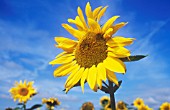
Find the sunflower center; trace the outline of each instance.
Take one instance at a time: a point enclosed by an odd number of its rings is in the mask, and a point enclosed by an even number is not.
[[[19,94],[23,96],[26,96],[28,93],[29,92],[27,88],[22,88],[19,90]]]
[[[170,109],[167,105],[166,107],[165,105],[164,110],[169,110]]]
[[[102,34],[97,34],[92,32],[88,32],[84,37],[79,43],[76,48],[75,54],[75,58],[78,64],[82,67],[89,68],[93,66],[93,65],[97,65],[96,66],[105,59],[106,59],[107,55],[107,51],[106,53],[107,48],[106,41],[103,37]]]
[[[136,103],[139,105],[141,105],[141,102],[139,101]]]
[[[118,103],[118,108],[120,109],[124,109],[125,108],[125,104],[124,103],[120,103],[119,105]]]
[[[106,99],[102,101],[102,105],[107,105],[108,104],[108,100]]]

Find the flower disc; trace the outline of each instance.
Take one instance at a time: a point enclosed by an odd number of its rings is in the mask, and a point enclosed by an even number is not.
[[[77,46],[75,52],[75,58],[78,64],[82,67],[89,68],[93,66],[93,65],[97,65],[96,66],[100,63],[103,62],[104,58],[105,60],[107,56],[107,48],[106,41],[101,34],[98,34],[90,32],[85,35],[84,40],[83,38]]]

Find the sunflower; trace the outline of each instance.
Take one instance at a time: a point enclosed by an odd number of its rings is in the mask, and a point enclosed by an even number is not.
[[[89,102],[85,102],[85,104],[84,102],[80,110],[94,110],[94,106],[93,103]]]
[[[170,103],[166,102],[165,102],[160,106],[160,110],[170,110]]]
[[[142,105],[138,107],[138,110],[152,110],[154,109],[150,108],[146,105]]]
[[[104,108],[104,110],[112,110],[111,105],[110,99],[108,103]]]
[[[11,94],[15,102],[17,99],[20,103],[24,103],[22,102],[26,103],[29,99],[30,101],[31,97],[37,93],[35,89],[36,88],[32,88],[34,87],[32,86],[34,82],[32,81],[27,83],[26,80],[22,83],[22,81],[18,82],[15,82],[15,87],[12,87],[9,91]]]
[[[80,7],[77,8],[78,17],[77,15],[74,19],[68,19],[69,24],[75,24],[78,29],[74,28],[68,24],[62,24],[63,28],[64,28],[78,40],[72,40],[68,38],[62,37],[55,37],[55,40],[57,43],[56,47],[63,49],[65,51],[57,55],[55,59],[48,64],[52,65],[61,64],[59,67],[54,70],[54,77],[60,77],[64,76],[69,75],[65,83],[66,92],[68,92],[75,84],[80,83],[83,93],[84,91],[84,84],[87,80],[90,88],[94,91],[97,91],[97,87],[102,88],[102,81],[106,81],[107,79],[112,82],[118,85],[118,81],[116,77],[115,72],[125,74],[126,70],[125,64],[119,59],[131,56],[130,55],[130,51],[124,47],[133,43],[134,38],[125,38],[120,36],[116,36],[112,37],[118,30],[127,24],[126,22],[121,22],[113,26],[114,21],[120,16],[114,16],[109,19],[102,25],[99,24],[100,19],[104,14],[108,6],[102,8],[102,6],[98,7],[93,10],[92,9],[89,2],[88,2],[85,9],[86,19],[85,18],[82,11]]]
[[[116,110],[128,110],[125,103],[123,101],[119,101],[118,103],[117,101]]]
[[[58,99],[56,98],[48,98],[50,99],[43,98],[42,101],[43,104],[46,104],[47,108],[52,109],[54,109],[54,107],[60,105],[60,103]]]
[[[139,107],[143,105],[144,105],[144,103],[143,99],[139,98],[136,98],[133,103],[134,106],[138,108]]]
[[[104,107],[109,104],[107,103],[110,103],[110,98],[108,96],[104,96],[100,98],[100,104],[103,108]]]

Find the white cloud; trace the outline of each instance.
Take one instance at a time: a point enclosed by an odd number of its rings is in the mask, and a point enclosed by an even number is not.
[[[11,97],[10,96],[5,94],[1,94],[0,97],[2,99],[11,99]]]
[[[138,55],[136,54],[146,55],[150,55],[145,58],[137,62],[132,63],[128,65],[128,71],[129,73],[127,74],[128,78],[133,79],[143,79],[147,78],[156,79],[163,79],[167,78],[167,74],[165,70],[168,68],[168,63],[163,59],[159,53],[159,48],[161,44],[161,42],[159,43],[160,42],[155,43],[151,42],[151,40],[162,28],[164,26],[167,24],[167,21],[163,22],[158,22],[154,24],[158,24],[153,28],[152,27],[152,31],[145,36],[147,37],[141,38],[138,40],[134,41],[134,43],[131,47],[130,50],[132,50],[132,55]]]
[[[12,61],[5,61],[4,63],[0,65],[0,71],[1,69],[0,75],[0,77],[1,75],[0,80],[5,80],[10,79],[17,78],[23,75],[24,73],[26,76],[25,75],[25,79],[26,77],[27,76],[32,77],[36,76],[36,74],[33,74],[32,71],[27,70],[25,69],[20,65]],[[24,76],[22,77],[24,78]]]
[[[30,25],[24,27],[20,27],[16,25],[14,25],[5,21],[0,20],[0,31],[1,31],[0,35],[1,39],[0,44],[0,50],[3,51],[14,51],[23,53],[27,53],[37,55],[48,58],[49,59],[53,57],[52,55],[55,55],[55,48],[53,44],[55,43],[53,39],[50,35],[48,31],[43,30],[39,30],[35,28],[35,26],[30,24]]]
[[[2,53],[2,56],[0,56],[0,68],[1,70],[0,75],[1,75],[0,79],[1,81],[8,80],[15,81],[13,80],[18,80],[18,78],[22,80],[26,79],[28,80],[32,80],[36,78],[39,74],[38,72],[40,71],[44,71],[47,68],[48,64],[48,63],[45,58],[40,57],[35,55],[29,54],[29,57],[25,56],[28,54],[16,52],[1,52],[0,53]]]
[[[39,91],[40,91],[38,95],[36,95],[40,98],[46,97],[47,98],[52,97],[56,97],[60,99],[60,100],[69,101],[74,101],[78,100],[77,97],[77,96],[70,95],[66,94],[65,93],[63,90],[64,84],[63,80],[59,80],[57,81],[53,80],[49,80],[45,79],[47,80],[41,80],[37,81],[35,85],[38,90]]]
[[[152,104],[157,104],[155,105],[159,104],[159,101],[152,97],[149,97],[145,99],[145,103]]]
[[[170,102],[170,89],[169,87],[165,87],[158,85],[157,87],[155,84],[155,86],[143,84],[143,86],[138,86],[132,90],[131,89],[127,92],[128,91],[123,91],[119,94],[118,95],[119,99],[123,100],[129,104],[133,103],[134,100],[139,97],[143,99],[145,103],[145,104],[154,109],[154,110],[159,108],[160,105],[164,102]],[[121,95],[123,96],[120,96]]]
[[[145,94],[143,94],[144,101],[151,107],[155,109],[158,109],[160,105],[164,102],[170,102],[170,91],[169,93],[170,89],[170,88],[163,88],[165,87],[159,88],[155,88],[151,87],[153,88],[148,89],[146,93],[145,91]]]

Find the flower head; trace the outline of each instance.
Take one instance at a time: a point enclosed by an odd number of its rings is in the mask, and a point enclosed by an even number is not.
[[[56,98],[48,98],[50,99],[43,98],[42,101],[43,104],[46,104],[47,108],[52,109],[54,109],[54,107],[60,105],[60,103],[58,99]]]
[[[142,105],[138,107],[138,110],[152,110],[154,109],[150,108],[146,105]]]
[[[106,78],[117,85],[118,85],[118,81],[114,72],[121,73],[125,73],[126,69],[125,64],[119,59],[131,56],[130,55],[130,51],[124,47],[133,43],[134,38],[125,38],[120,36],[116,36],[112,37],[118,30],[127,24],[126,22],[123,22],[113,25],[114,21],[120,16],[114,16],[109,19],[101,26],[99,22],[101,18],[104,14],[107,8],[107,6],[103,8],[101,6],[96,8],[93,11],[92,9],[89,2],[88,2],[85,9],[86,19],[85,18],[82,11],[80,7],[77,8],[78,16],[75,17],[75,19],[68,19],[69,24],[75,24],[78,29],[74,28],[68,24],[61,24],[68,32],[74,36],[78,40],[72,40],[68,38],[62,37],[55,37],[55,40],[57,43],[56,47],[63,49],[65,51],[60,54],[52,61],[49,63],[52,65],[61,64],[54,72],[54,77],[59,77],[69,75],[65,83],[66,92],[72,88],[72,87],[78,83],[80,83],[83,92],[84,90],[84,83],[87,82],[89,86],[93,91],[97,91],[97,87],[102,88],[102,81],[106,81]]]
[[[112,110],[111,105],[110,99],[108,103],[104,108],[104,110]]]
[[[117,101],[116,110],[128,110],[125,103],[123,101],[119,101],[118,103]]]
[[[26,103],[30,98],[31,100],[31,97],[37,93],[35,89],[36,88],[32,88],[34,87],[32,86],[34,82],[32,81],[27,83],[25,80],[22,84],[22,81],[18,82],[15,82],[15,87],[12,87],[9,91],[11,94],[15,102],[17,99],[20,103],[24,103],[22,102]]]
[[[89,102],[85,102],[85,104],[84,102],[81,108],[81,110],[94,110],[94,106],[93,103]]]
[[[136,98],[133,103],[136,108],[137,106],[137,108],[143,105],[145,105],[143,99],[139,98]]]
[[[165,102],[160,106],[160,110],[170,110],[170,103],[166,102]]]
[[[110,98],[108,96],[104,96],[100,98],[100,104],[103,108],[104,107],[110,102]]]

